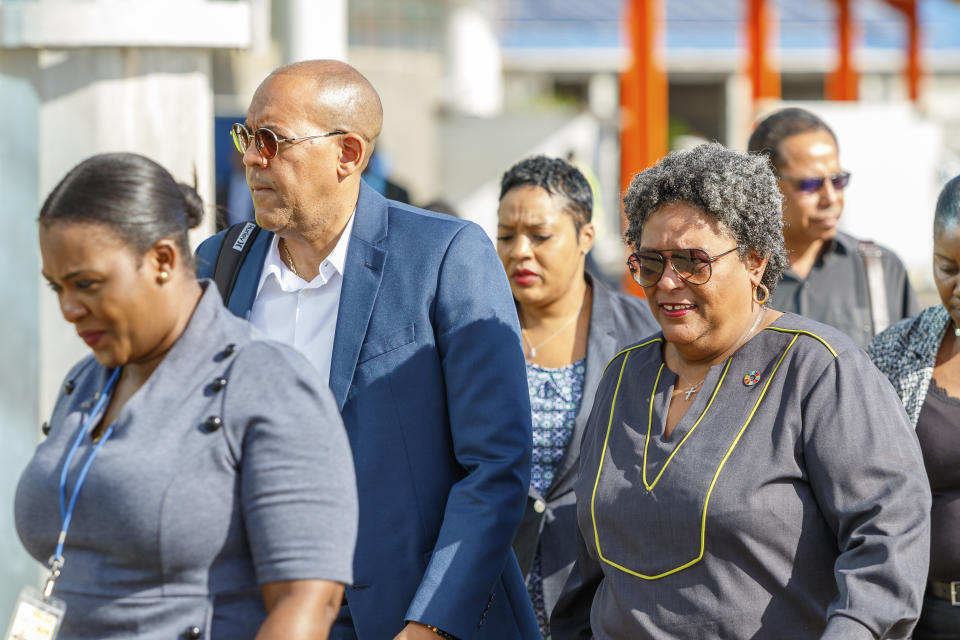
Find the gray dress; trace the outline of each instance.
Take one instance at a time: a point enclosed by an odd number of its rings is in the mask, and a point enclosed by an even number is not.
[[[259,585],[298,578],[350,582],[357,523],[355,480],[347,437],[329,390],[317,383],[318,375],[298,352],[277,343],[253,339],[250,325],[226,311],[214,286],[208,284],[187,328],[148,380],[123,407],[112,434],[94,460],[80,492],[64,549],[65,566],[54,593],[68,604],[59,640],[106,639],[174,640],[181,638],[237,640],[254,637],[265,616]],[[59,475],[67,452],[110,374],[90,356],[73,368],[55,407],[47,440],[40,444],[20,479],[15,502],[16,527],[26,549],[43,563],[53,553],[60,526]],[[67,483],[68,497],[93,444],[87,435],[72,460]]]
[[[861,350],[839,331],[793,314],[784,314],[725,362],[712,368],[689,409],[668,439],[662,429],[676,375],[663,365],[661,336],[626,350],[613,359],[601,381],[581,451],[581,474],[576,486],[580,547],[578,568],[550,619],[554,640],[591,637],[604,638],[844,639],[907,638],[920,610],[928,563],[930,494],[916,437],[894,391]]]

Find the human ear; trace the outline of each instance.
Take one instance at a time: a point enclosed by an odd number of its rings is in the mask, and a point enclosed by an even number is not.
[[[749,275],[753,287],[757,286],[762,280],[766,268],[769,261],[769,257],[762,257],[754,250],[749,250],[742,260],[743,264]]]
[[[580,249],[585,256],[591,250],[594,244],[596,231],[594,225],[591,223],[586,223],[581,226],[578,240]]]
[[[367,153],[368,149],[372,152],[370,145],[364,138],[354,132],[341,135],[339,160],[338,165],[338,173],[341,180],[346,178],[353,174],[362,172],[369,154]]]
[[[160,240],[148,251],[144,261],[147,267],[155,271],[157,276],[158,282],[163,282],[167,281],[177,268],[181,267],[181,260],[180,251],[176,243],[172,239],[166,238]]]

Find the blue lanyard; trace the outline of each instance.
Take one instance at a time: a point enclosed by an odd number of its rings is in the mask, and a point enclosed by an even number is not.
[[[93,409],[79,431],[63,465],[60,477],[59,495],[62,524],[55,551],[50,563],[62,566],[63,560],[62,552],[67,533],[79,493],[91,464],[101,448],[113,432],[114,424],[109,425],[106,431],[87,458],[80,471],[68,505],[66,503],[66,488],[68,471],[72,460],[83,438],[88,432],[109,398],[112,389],[122,369],[118,367],[113,372]]]

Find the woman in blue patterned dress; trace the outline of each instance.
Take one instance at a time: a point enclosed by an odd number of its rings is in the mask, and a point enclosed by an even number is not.
[[[522,329],[533,421],[533,462],[531,486],[525,516],[514,543],[544,638],[549,638],[548,617],[576,560],[576,514],[573,484],[579,464],[579,444],[603,367],[621,346],[640,340],[658,329],[647,306],[636,298],[613,292],[584,270],[585,257],[592,247],[595,232],[592,223],[593,194],[584,174],[563,160],[538,156],[521,161],[504,174],[501,184],[497,242],[498,251],[510,280]]]

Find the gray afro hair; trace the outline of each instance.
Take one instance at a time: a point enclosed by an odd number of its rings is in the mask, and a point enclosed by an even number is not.
[[[670,153],[656,165],[636,175],[624,196],[624,204],[628,222],[625,239],[635,249],[639,248],[643,227],[649,216],[663,206],[678,202],[690,204],[718,221],[737,243],[741,260],[751,251],[769,260],[762,281],[772,293],[788,265],[782,231],[781,193],[766,157],[747,155],[732,151],[717,143],[709,143],[687,150]]]

